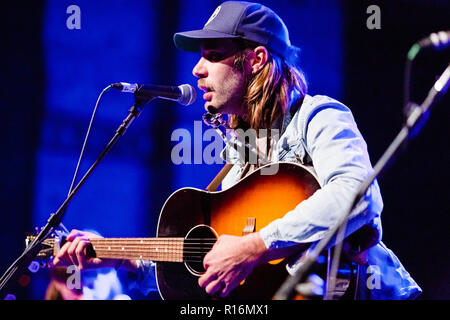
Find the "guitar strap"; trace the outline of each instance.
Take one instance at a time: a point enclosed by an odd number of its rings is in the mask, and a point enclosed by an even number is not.
[[[226,176],[233,166],[234,165],[230,163],[226,163],[215,177],[206,188],[207,191],[211,192],[216,191],[219,186],[223,180]]]
[[[289,124],[292,119],[294,115],[298,110],[302,104],[304,99],[303,97],[299,99],[297,98],[299,97],[297,92],[293,90],[291,100],[292,98],[292,104],[288,111],[280,120],[276,127],[281,127],[280,137],[284,132],[288,124]],[[234,164],[226,163],[215,177],[205,189],[210,192],[216,191],[219,186],[222,182],[233,166]],[[250,165],[247,160],[244,166],[243,170],[239,178],[239,180],[243,178],[249,171]],[[266,145],[266,154],[269,154],[270,145]]]

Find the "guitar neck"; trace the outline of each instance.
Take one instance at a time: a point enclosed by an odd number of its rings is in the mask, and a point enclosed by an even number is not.
[[[91,239],[92,246],[95,253],[96,257],[103,258],[125,259],[134,260],[146,260],[172,262],[183,262],[183,248],[184,238],[107,238],[105,239]]]
[[[122,259],[135,260],[148,260],[164,262],[183,262],[184,242],[184,238],[100,238],[96,239],[89,239],[92,246],[88,251],[88,255],[94,256],[100,258]],[[58,250],[57,246],[54,246],[54,254],[56,254]]]

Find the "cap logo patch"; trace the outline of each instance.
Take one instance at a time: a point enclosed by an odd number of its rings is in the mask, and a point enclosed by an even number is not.
[[[209,19],[206,23],[204,27],[205,27],[217,16],[221,9],[221,6],[218,6]]]

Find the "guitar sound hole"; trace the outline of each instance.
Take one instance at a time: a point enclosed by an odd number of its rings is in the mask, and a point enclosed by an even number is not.
[[[216,241],[217,240],[217,236],[214,230],[210,227],[206,225],[198,225],[191,229],[187,235],[184,241],[183,250],[183,259],[186,266],[189,271],[193,274],[197,276],[202,275],[205,271],[203,264],[203,260],[205,255],[209,252]]]

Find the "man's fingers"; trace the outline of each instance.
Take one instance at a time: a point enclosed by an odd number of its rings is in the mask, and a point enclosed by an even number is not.
[[[55,256],[53,260],[51,262],[53,266],[62,266],[68,264],[64,261],[63,257]]]
[[[75,250],[75,254],[77,258],[79,266],[78,264],[78,266],[80,270],[86,268],[87,266],[87,260],[85,252],[86,247],[90,244],[89,240],[87,239],[80,238],[79,244],[78,245]]]
[[[77,249],[80,244],[81,241],[86,240],[88,240],[86,238],[78,237],[76,237],[72,242],[67,250],[67,253],[73,265],[80,267],[80,263],[78,259],[77,253]]]
[[[224,285],[223,289],[222,287],[222,292],[220,293],[220,297],[224,298],[228,296],[232,290],[233,290],[239,285],[233,284],[235,285],[229,284],[228,285]]]
[[[198,283],[200,287],[205,288],[210,282],[215,280],[217,279],[217,275],[210,272],[207,272],[201,276],[198,280]]]
[[[210,253],[207,253],[203,259],[203,266],[206,271],[208,269],[210,264],[209,261],[210,257]]]
[[[79,240],[78,239],[80,238],[75,238],[74,240],[69,243],[69,246],[67,250],[67,255],[70,260],[72,264],[78,267],[78,261],[75,254],[75,250]]]
[[[223,298],[229,295],[231,291],[232,291],[242,282],[236,279],[232,281],[228,281],[219,277],[217,274],[210,272],[209,274],[208,272],[203,275],[198,279],[199,286],[205,289],[206,293],[213,295],[219,296]]]
[[[218,280],[213,280],[215,281],[211,281],[205,288],[206,293],[211,294],[209,295],[214,295],[221,292],[225,285],[222,281]]]
[[[211,295],[219,295],[223,297],[227,296],[231,290],[218,276],[217,274],[211,272],[207,272],[199,278],[198,282],[200,287],[204,288],[206,293],[210,294]]]
[[[62,246],[60,250],[53,260],[53,264],[56,266],[64,266],[73,265],[80,269],[84,269],[89,268],[95,265],[102,265],[104,260],[97,258],[89,258],[86,254],[87,250],[86,249],[90,243],[89,239],[94,238],[102,238],[98,235],[90,232],[86,232],[74,229],[73,228],[66,238],[66,243]]]
[[[57,254],[55,258],[53,259],[53,263],[55,266],[58,265],[62,266],[63,265],[68,265],[70,262],[71,261],[67,259],[67,251],[71,244],[71,242],[67,242],[62,246],[60,250]]]
[[[83,232],[79,230],[75,229],[73,229],[68,235],[66,239],[67,241],[72,242],[76,237],[83,236]]]

